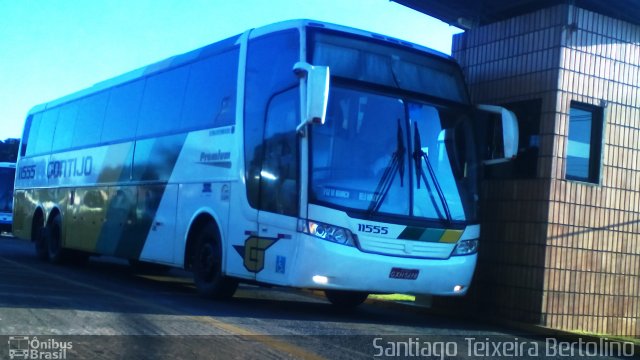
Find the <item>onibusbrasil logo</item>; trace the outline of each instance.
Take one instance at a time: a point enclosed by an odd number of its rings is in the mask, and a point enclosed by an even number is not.
[[[67,359],[67,351],[73,348],[73,344],[69,341],[60,341],[51,338],[45,339],[39,339],[35,336],[31,337],[27,336],[9,336],[8,344],[9,346],[9,359]]]

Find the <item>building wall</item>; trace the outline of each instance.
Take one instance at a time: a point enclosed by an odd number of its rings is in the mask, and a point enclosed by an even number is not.
[[[483,202],[482,239],[476,281],[470,295],[482,309],[512,319],[531,322],[561,329],[573,329],[610,334],[640,336],[640,224],[640,41],[640,27],[568,5],[560,5],[471,30],[454,37],[453,54],[463,67],[473,100],[479,103],[507,104],[538,99],[540,105],[539,120],[523,116],[523,125],[539,129],[533,138],[521,139],[538,145],[537,155],[528,164],[536,167],[534,175],[518,178],[508,168],[502,175],[483,181]],[[566,154],[570,105],[572,101],[602,107],[604,115],[602,170],[599,185],[566,180]]]

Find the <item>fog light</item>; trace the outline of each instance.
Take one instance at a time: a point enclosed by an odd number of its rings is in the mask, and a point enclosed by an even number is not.
[[[462,291],[464,288],[464,286],[459,285],[455,285],[457,286],[454,286],[453,291],[457,293]]]
[[[319,275],[316,275],[312,277],[312,279],[313,281],[318,284],[324,285],[328,284],[328,277]]]

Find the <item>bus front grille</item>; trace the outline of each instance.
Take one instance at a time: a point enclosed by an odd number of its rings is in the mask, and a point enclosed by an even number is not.
[[[455,244],[396,239],[380,238],[358,238],[358,247],[361,251],[371,253],[403,257],[441,259],[445,259],[449,258],[455,246]]]

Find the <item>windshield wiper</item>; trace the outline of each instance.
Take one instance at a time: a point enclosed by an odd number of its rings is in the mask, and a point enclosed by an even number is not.
[[[415,167],[417,188],[420,189],[420,178],[424,181],[426,188],[429,192],[430,198],[439,217],[443,217],[433,195],[433,192],[427,180],[425,172],[422,166],[423,160],[427,166],[428,172],[432,180],[435,189],[443,208],[445,217],[448,222],[451,222],[451,215],[449,207],[437,177],[431,165],[427,154],[422,150],[421,139],[416,121],[414,123],[414,145],[413,158],[415,163]]]
[[[373,213],[378,211],[382,204],[390,189],[396,174],[398,171],[400,174],[400,186],[404,187],[404,175],[405,163],[403,159],[407,149],[405,148],[400,119],[398,119],[397,132],[397,145],[396,150],[392,155],[390,162],[385,169],[383,174],[378,183],[373,195],[373,197],[368,207],[367,213],[370,215]]]

